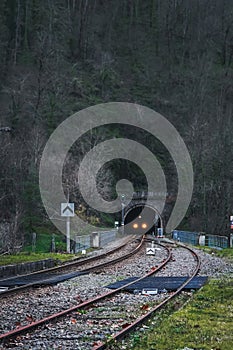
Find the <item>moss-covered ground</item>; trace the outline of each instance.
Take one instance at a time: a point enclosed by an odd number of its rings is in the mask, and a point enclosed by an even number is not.
[[[220,280],[212,280],[199,291],[195,293],[191,300],[182,308],[177,311],[171,310],[171,306],[163,310],[158,314],[156,314],[155,318],[148,323],[149,328],[146,332],[138,331],[132,335],[129,342],[121,345],[120,349],[149,350],[179,350],[187,348],[198,350],[233,350],[233,279],[225,279]]]

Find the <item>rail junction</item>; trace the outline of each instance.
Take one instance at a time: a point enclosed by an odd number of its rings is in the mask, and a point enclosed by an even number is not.
[[[103,288],[103,292],[97,295],[88,297],[86,301],[80,300],[74,306],[52,312],[48,315],[35,320],[32,316],[26,325],[19,325],[13,329],[9,329],[0,335],[0,349],[11,348],[27,349],[26,342],[35,349],[43,349],[35,346],[34,339],[42,338],[46,338],[47,329],[52,327],[59,338],[63,322],[67,325],[68,320],[72,320],[69,330],[64,339],[76,341],[77,349],[90,349],[95,350],[109,348],[114,349],[114,344],[150,318],[154,313],[183,291],[188,284],[195,278],[200,268],[200,260],[197,254],[190,248],[183,245],[174,246],[169,243],[156,242],[156,247],[161,250],[161,260],[155,264],[153,262],[154,257],[148,257],[151,267],[140,276],[127,283],[122,283],[122,285],[115,289],[110,289]],[[160,294],[154,301],[152,295],[148,296],[150,304],[149,308],[143,308],[142,299],[138,305],[138,296],[132,293],[130,298],[135,298],[135,302],[130,307],[130,312],[125,314],[125,319],[119,316],[116,312],[120,304],[124,304],[125,295],[129,293],[130,287],[138,283],[142,283],[151,276],[155,276],[160,273],[164,273],[170,264],[183,264],[182,258],[180,261],[174,258],[177,251],[184,251],[187,257],[184,259],[193,259],[192,267],[188,275],[184,276],[182,282],[175,291],[166,291]],[[96,264],[95,258],[87,259],[79,262],[80,266],[86,266],[77,272],[78,276],[89,273],[93,274],[106,273],[115,269],[125,264],[137,261],[139,253],[145,255],[146,246],[150,245],[151,237],[148,239],[143,236],[139,242],[134,244],[134,248],[121,256],[100,264]],[[33,293],[32,286],[38,285],[38,280],[25,286],[17,287],[8,291],[8,295],[14,293],[16,298],[18,293],[23,292],[21,288],[26,288],[30,287],[29,291]],[[79,336],[86,327],[89,335],[88,344],[85,338]],[[44,282],[41,278],[40,286],[46,285],[50,278],[46,271]],[[111,326],[115,321],[118,325],[113,333],[111,329]],[[92,266],[86,267],[87,260],[92,263]],[[99,317],[98,310],[102,310],[99,323]],[[43,276],[38,273],[33,275],[39,277]],[[49,274],[57,270],[52,269]],[[106,320],[102,323],[102,316]],[[17,343],[19,338],[21,346]],[[47,303],[46,308],[50,307]],[[5,296],[7,299],[7,292]]]

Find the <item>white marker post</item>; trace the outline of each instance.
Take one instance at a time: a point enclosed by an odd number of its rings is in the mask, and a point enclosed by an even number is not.
[[[74,203],[61,203],[61,215],[62,217],[66,217],[66,241],[67,253],[70,253],[70,217],[74,217],[75,216],[74,209]]]
[[[67,217],[66,220],[66,239],[67,253],[70,253],[70,217]]]

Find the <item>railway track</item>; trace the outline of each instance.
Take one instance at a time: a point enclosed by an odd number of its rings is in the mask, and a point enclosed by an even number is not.
[[[200,262],[198,256],[190,248],[184,247],[181,249],[188,249],[195,261],[195,267],[183,285],[179,287],[175,293],[161,296],[155,303],[152,298],[147,299],[146,306],[139,303],[139,307],[136,312],[134,308],[125,305],[129,310],[126,320],[119,316],[119,311],[123,314],[123,309],[118,306],[124,303],[124,289],[128,286],[135,282],[135,280],[120,288],[104,293],[72,307],[31,323],[29,325],[18,328],[0,335],[0,340],[3,345],[6,344],[6,348],[13,347],[17,344],[13,339],[26,337],[31,344],[34,334],[28,333],[34,330],[36,338],[43,339],[47,337],[47,331],[54,328],[57,339],[62,337],[65,342],[70,341],[76,341],[76,349],[100,349],[111,348],[111,344],[121,339],[144,322],[157,310],[162,307],[184,289],[184,288],[197,273],[200,267]],[[138,281],[142,280],[147,277],[152,275],[164,268],[168,262],[172,260],[171,248],[164,247],[167,252],[167,256],[165,260],[146,274],[138,279]],[[92,330],[89,330],[90,336],[88,342],[83,344],[82,335],[84,324],[90,329],[89,325],[92,325]],[[62,322],[70,323],[70,329],[68,333],[62,335],[60,331],[63,329]],[[106,312],[111,306],[110,317]],[[112,329],[115,324],[116,328],[112,336]],[[67,349],[73,349],[74,344],[70,347],[64,347]],[[56,319],[57,327],[53,323]],[[32,347],[36,349],[40,349],[40,347]],[[117,312],[114,314],[114,307]],[[26,336],[22,335],[26,333]]]
[[[36,286],[40,286],[50,284],[51,280],[63,274],[74,272],[78,274],[82,274],[89,273],[96,270],[103,268],[122,260],[126,259],[134,254],[136,254],[140,248],[142,243],[142,238],[139,244],[136,243],[135,236],[133,239],[131,238],[122,244],[102,254],[83,259],[78,259],[74,261],[55,267],[40,271],[35,272],[25,275],[14,276],[0,280],[0,286],[10,285],[11,287],[7,290],[1,292],[0,295],[1,298],[5,297]],[[128,245],[135,243],[136,247],[133,247],[129,253],[128,250]],[[122,252],[122,251],[126,247],[126,253]],[[119,251],[121,251],[121,257],[118,255]],[[102,262],[98,264],[97,262],[102,260]],[[67,278],[71,278],[73,276],[67,276]],[[74,273],[73,277],[76,275]]]
[[[157,305],[156,305],[150,309],[150,310],[123,329],[112,336],[110,340],[104,343],[101,342],[101,343],[93,347],[92,350],[103,350],[107,348],[110,350],[110,349],[114,350],[115,349],[114,344],[115,343],[120,340],[127,336],[129,333],[133,331],[142,324],[146,322],[156,311],[160,309],[167,304],[170,300],[174,298],[181,293],[188,284],[198,273],[200,268],[201,262],[197,254],[190,248],[184,245],[180,244],[180,246],[190,251],[196,261],[196,266],[195,268],[187,279],[176,291],[177,292],[172,293],[166,298]]]
[[[7,329],[6,323],[7,319],[13,319],[10,325],[10,329],[15,326],[17,326],[22,323],[25,324],[24,315],[28,323],[32,322],[30,318],[37,319],[41,317],[46,316],[51,313],[56,312],[65,305],[73,304],[74,301],[77,305],[77,302],[74,295],[70,295],[69,291],[67,292],[68,296],[64,298],[64,305],[57,304],[57,299],[60,298],[56,285],[52,285],[47,287],[43,284],[43,288],[30,288],[36,284],[28,284],[22,288],[17,288],[4,294],[4,298],[0,298],[1,311],[0,318],[0,333]],[[118,253],[110,256],[114,259],[109,260],[109,255],[107,254],[100,255],[108,258],[104,263],[97,264],[94,258],[83,260],[83,264],[87,262],[92,264],[85,267],[80,273],[80,277],[82,277],[81,285],[83,282],[83,278],[89,279],[88,274],[94,272],[98,274],[105,268],[109,268],[126,259],[132,258],[135,254],[139,253],[144,241],[143,237],[133,241],[130,239],[130,247],[125,247],[125,254],[117,248]],[[32,317],[30,314],[30,308],[34,309]],[[43,311],[37,315],[39,307]],[[81,299],[85,300],[87,298],[84,294]],[[16,292],[20,292],[20,294],[16,294]]]

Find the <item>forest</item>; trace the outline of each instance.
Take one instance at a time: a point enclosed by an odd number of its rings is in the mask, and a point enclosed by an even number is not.
[[[229,0],[40,0],[1,0],[0,5],[0,221],[2,238],[8,247],[13,247],[24,240],[25,234],[36,231],[37,226],[50,225],[40,198],[38,177],[41,155],[49,137],[59,124],[75,112],[96,104],[116,101],[136,103],[150,108],[162,114],[174,125],[187,145],[192,161],[194,172],[194,186],[192,199],[186,215],[179,228],[222,235],[230,233],[229,216],[233,214],[233,55],[233,2]],[[103,130],[94,130],[73,147],[64,172],[73,202],[84,205],[76,188],[73,184],[73,174],[86,151],[105,138],[114,137],[134,138],[134,130],[113,125]],[[134,184],[136,190],[144,189],[145,182],[140,170],[122,160],[111,163],[100,180],[107,185],[101,190],[106,198],[113,196],[115,181],[123,177],[129,178]],[[137,140],[157,153],[166,174],[169,193],[176,195],[177,182],[172,161],[164,148],[143,132],[137,132]],[[90,208],[85,216],[94,222],[111,223],[113,219]]]

